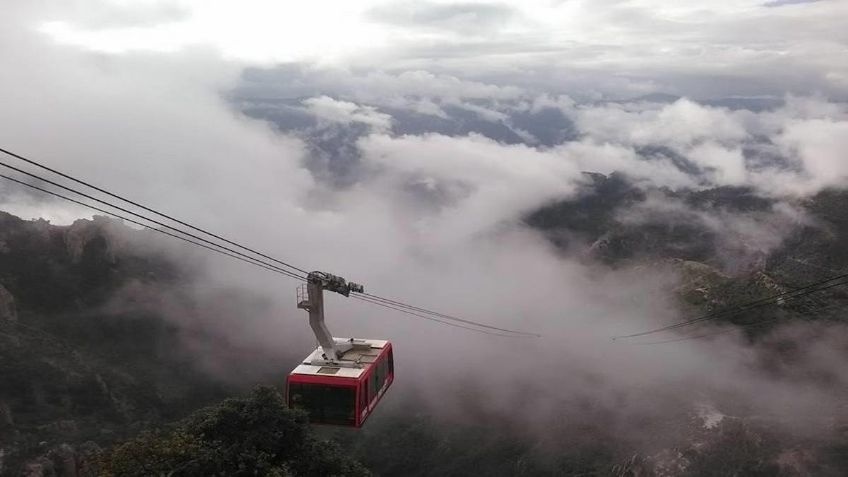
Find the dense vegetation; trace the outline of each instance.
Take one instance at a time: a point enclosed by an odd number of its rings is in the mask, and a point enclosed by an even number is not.
[[[140,245],[146,237],[107,220],[79,221],[70,227],[55,227],[43,221],[25,221],[0,212],[0,289],[8,306],[0,321],[0,474],[15,474],[28,461],[33,469],[52,467],[52,460],[82,459],[99,448],[136,434],[149,427],[174,420],[203,405],[216,402],[235,391],[200,373],[180,350],[177,330],[148,307],[116,305],[113,299],[120,290],[150,284],[169,288],[185,277],[162,256]]]
[[[366,469],[346,455],[332,442],[316,438],[311,432],[305,414],[288,409],[276,389],[265,387],[256,390],[250,397],[241,399],[228,399],[218,405],[200,410],[167,431],[146,433],[118,446],[101,459],[101,475],[130,476],[167,475],[177,476],[214,475],[257,475],[283,477],[293,476],[364,476],[370,474]]]

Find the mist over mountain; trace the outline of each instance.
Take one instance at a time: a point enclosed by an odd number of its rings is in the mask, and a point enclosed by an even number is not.
[[[743,1],[706,4],[692,0],[472,2],[270,2],[11,0],[0,17],[0,57],[10,65],[0,77],[0,146],[301,268],[339,274],[378,295],[496,327],[539,333],[540,339],[508,338],[471,332],[334,294],[327,301],[327,321],[333,335],[390,340],[395,351],[396,380],[362,430],[316,427],[280,399],[286,375],[315,345],[304,311],[296,308],[295,281],[28,187],[70,195],[81,184],[1,153],[0,205],[0,475],[390,475],[841,476],[848,468],[846,289],[842,283],[807,294],[805,286],[845,274],[848,188],[848,65],[845,61],[847,3],[836,1]],[[110,203],[115,197],[87,188],[92,196]],[[123,215],[144,210],[127,204]]]
[[[107,445],[185,415],[187,411],[258,383],[279,379],[277,369],[297,355],[262,364],[268,357],[234,347],[225,353],[228,339],[190,326],[191,319],[172,315],[209,312],[188,289],[202,277],[198,268],[178,264],[162,239],[103,218],[58,228],[42,221],[26,222],[5,213],[2,240],[4,319],[4,473],[23,465],[32,472],[86,472],[98,466]],[[649,442],[620,428],[621,411],[590,399],[595,391],[575,392],[552,413],[563,420],[545,430],[529,429],[501,409],[478,406],[487,386],[466,377],[456,416],[416,395],[415,385],[403,391],[403,400],[390,405],[353,444],[345,433],[327,434],[378,474],[463,475],[477,468],[495,474],[548,475],[577,472],[644,473],[662,475],[673,467],[694,475],[713,473],[718,466],[733,472],[839,475],[846,463],[838,457],[846,445],[843,419],[835,408],[818,424],[757,413],[725,389],[674,396],[674,414],[661,418],[657,411],[631,409],[655,437]],[[587,174],[589,180],[574,199],[550,204],[525,218],[565,254],[576,253],[584,260],[610,269],[675,270],[674,294],[683,309],[703,312],[783,291],[827,276],[830,270],[844,267],[845,218],[840,214],[847,192],[826,191],[801,201],[790,221],[771,199],[759,197],[747,189],[722,188],[699,191],[643,190],[619,175]],[[756,355],[754,368],[773,377],[831,386],[842,381],[826,369],[806,378],[800,372],[814,363],[804,347],[832,333],[848,301],[845,291],[834,289],[791,303],[728,317],[717,322],[722,326],[739,326]],[[766,249],[762,241],[727,245],[708,220],[681,220],[679,213],[716,217],[729,213],[747,216],[755,225],[779,223],[785,237]],[[223,369],[197,362],[197,349],[214,345],[219,356],[227,353],[230,367],[255,370],[252,378],[224,379]],[[669,213],[646,208],[655,193],[690,207]],[[211,301],[257,300],[241,291],[222,289],[205,294]],[[629,389],[628,393],[664,393],[667,401],[672,388]],[[632,220],[636,210],[647,216]],[[764,320],[764,326],[745,327]]]

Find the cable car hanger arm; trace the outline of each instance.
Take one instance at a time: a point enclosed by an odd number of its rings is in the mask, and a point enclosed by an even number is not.
[[[297,307],[306,310],[309,314],[309,323],[323,351],[323,361],[310,363],[316,365],[346,366],[355,364],[341,361],[342,356],[356,345],[354,339],[336,341],[325,324],[323,290],[333,291],[347,297],[353,292],[364,293],[364,287],[360,284],[348,282],[342,277],[319,271],[312,271],[307,276],[307,283],[298,289],[298,302]]]

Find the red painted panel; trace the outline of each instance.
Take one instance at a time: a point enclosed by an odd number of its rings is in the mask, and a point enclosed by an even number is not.
[[[394,370],[392,365],[388,369],[383,385],[376,393],[373,399],[369,402],[365,408],[358,411],[357,421],[357,427],[361,427],[367,418],[373,411],[386,392],[389,387],[393,382],[394,376]],[[388,360],[390,355],[393,355],[391,343],[387,343],[374,362],[360,378],[363,384],[361,392],[367,392],[367,388],[370,378],[375,372],[377,367],[380,363]]]
[[[373,411],[394,380],[394,366],[389,357],[393,358],[393,353],[391,343],[387,343],[373,363],[367,367],[359,378],[338,377],[329,375],[313,375],[289,374],[286,381],[286,403],[292,407],[290,388],[290,383],[309,383],[348,388],[354,388],[355,410],[355,420],[351,427],[361,427]],[[367,395],[369,379],[375,372],[378,364],[388,361],[384,383],[370,402]]]

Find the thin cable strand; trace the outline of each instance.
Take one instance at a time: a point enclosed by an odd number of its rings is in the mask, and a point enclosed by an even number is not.
[[[60,171],[8,150],[0,147],[0,152],[87,187],[157,215],[245,250],[308,275],[308,271],[240,244],[143,205]],[[55,186],[117,209],[169,229],[189,236],[193,238],[222,248],[228,251],[249,259],[253,258],[231,249],[142,215],[136,213],[36,175],[10,165],[0,162],[0,165]],[[415,311],[463,323],[503,332],[529,336],[539,337],[538,334],[495,327],[445,314],[374,295],[364,294],[376,300]]]
[[[223,245],[216,243],[204,238],[177,228],[114,204],[108,202],[75,189],[55,182],[24,170],[0,161],[0,166],[4,167],[62,189],[71,192],[88,199],[115,209],[168,229],[222,249],[239,256],[252,260],[256,260],[255,258]],[[296,276],[293,272],[288,272],[291,273]]]
[[[638,342],[632,344],[639,345],[653,345],[671,343],[699,339],[734,332],[740,328],[755,327],[781,320],[782,318],[778,317],[745,324],[739,324],[731,328],[710,333],[706,333],[698,335],[693,335],[664,340],[648,342]],[[789,298],[787,299],[791,301],[810,294],[844,285],[848,285],[848,280],[833,284],[823,287],[807,291],[806,293]],[[832,306],[830,307],[824,307],[824,309],[836,308]]]
[[[710,320],[724,316],[731,315],[768,305],[780,301],[780,299],[792,299],[794,295],[827,283],[846,278],[848,278],[848,273],[813,283],[800,288],[756,300],[728,309],[706,314],[697,318],[683,321],[662,327],[638,333],[613,337],[613,340],[631,338],[643,336],[662,332],[687,326],[700,322]],[[797,296],[806,296],[805,292]]]
[[[500,333],[471,327],[453,323],[417,313],[370,299],[360,295],[351,295],[352,298],[389,309],[421,318],[427,320],[432,321],[449,326],[455,327],[475,332],[496,336],[511,338],[526,338],[531,336],[517,335],[513,333]]]
[[[182,236],[171,233],[116,213],[28,183],[2,174],[0,177],[18,184],[114,217],[145,228],[221,254],[303,282],[305,278],[289,271],[197,236],[162,223],[158,221],[99,199],[7,164],[0,162],[0,166],[6,167],[20,173],[87,198],[163,227],[173,230],[206,243],[197,242]],[[541,337],[537,334],[500,328],[464,319],[427,310],[380,297],[364,294],[365,296],[352,295],[353,297],[372,304],[447,325],[498,336],[517,337]],[[460,325],[420,314],[402,308],[409,308],[423,313],[432,314],[480,328],[490,329],[502,332],[497,333]]]
[[[198,227],[148,207],[109,191],[42,164],[36,161],[2,148],[0,148],[1,152],[32,165],[107,195],[172,221],[179,224],[217,239],[275,262],[302,273],[308,274],[308,271],[262,253]]]
[[[394,300],[377,296],[367,293],[361,293],[360,295],[392,305],[423,313],[432,315],[454,321],[497,331],[532,337],[540,337],[540,335],[535,333],[520,331],[506,329],[488,325],[441,313],[410,305]]]
[[[151,226],[98,207],[28,183],[0,174],[0,178],[5,179],[18,184],[65,200],[128,222],[145,228],[186,242],[242,261],[254,265],[259,266],[266,269],[300,281],[305,281],[305,279],[286,270],[268,265],[263,262],[250,258],[244,258],[202,243],[196,242],[189,239]]]

